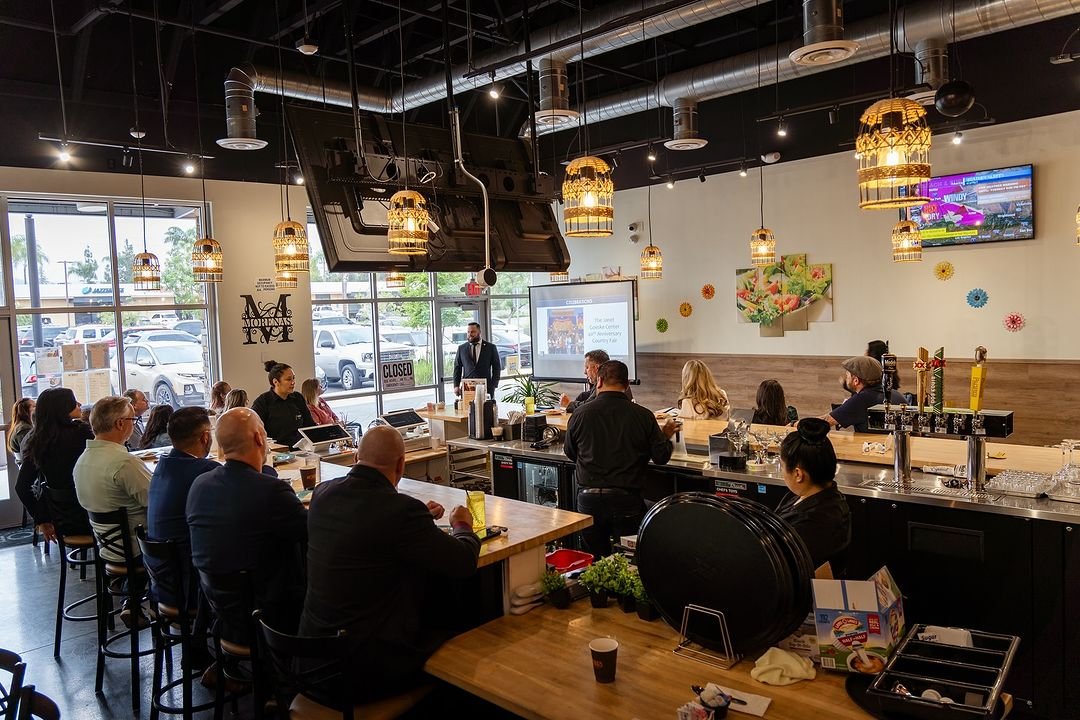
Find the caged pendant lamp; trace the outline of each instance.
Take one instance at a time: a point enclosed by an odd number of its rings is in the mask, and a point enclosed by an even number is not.
[[[918,103],[905,98],[888,98],[872,104],[860,117],[860,132],[856,140],[856,155],[859,161],[857,175],[860,194],[860,209],[884,209],[914,206],[929,202],[925,187],[931,176],[929,154],[931,143],[931,132],[926,119],[926,110]]]
[[[192,280],[203,283],[220,283],[223,279],[223,254],[221,244],[212,237],[210,225],[210,214],[206,194],[205,169],[205,159],[203,153],[201,126],[201,105],[199,95],[199,79],[197,53],[197,39],[193,29],[192,38],[193,62],[195,78],[196,127],[199,142],[199,163],[202,192],[202,223],[204,234],[193,243],[191,257]]]
[[[161,268],[159,259],[156,255],[148,251],[147,242],[145,176],[141,144],[142,134],[136,137],[138,143],[137,150],[139,166],[143,244],[143,252],[136,254],[133,259],[132,266],[132,278],[134,290],[155,292],[161,290]],[[133,22],[129,15],[129,37],[131,41],[131,60],[135,123],[135,127],[139,127],[138,98],[135,60]]]
[[[406,284],[406,278],[403,272],[395,270],[388,273],[385,278],[385,287],[388,289],[403,289]]]
[[[760,227],[752,233],[750,241],[751,261],[752,265],[756,267],[764,267],[776,263],[776,240],[772,231],[765,227]]]
[[[894,263],[922,262],[922,252],[921,235],[917,225],[911,221],[905,220],[896,224],[891,232],[892,246],[892,258]]]
[[[288,195],[288,185],[289,165],[287,160],[288,154],[288,119],[285,109],[285,94],[278,85],[281,96],[282,136],[282,173],[279,194],[282,220],[274,227],[273,244],[275,267],[275,286],[286,290],[298,287],[298,274],[310,272],[309,244],[304,225],[291,219],[291,210]],[[281,49],[278,45],[277,53],[279,76],[283,74],[281,63]],[[280,32],[280,15],[278,3],[275,1],[275,12]]]
[[[663,275],[663,259],[661,250],[653,244],[651,231],[652,227],[651,206],[651,193],[652,185],[650,184],[648,188],[648,216],[649,244],[642,252],[640,258],[640,266],[639,277],[642,279],[662,279]]]

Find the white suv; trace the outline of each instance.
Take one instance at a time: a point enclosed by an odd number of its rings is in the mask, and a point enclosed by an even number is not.
[[[373,333],[371,326],[355,325],[316,326],[314,351],[316,366],[324,371],[327,379],[331,381],[339,381],[346,391],[374,385],[375,373]],[[406,345],[387,341],[380,337],[380,353],[382,362],[410,360],[415,358],[413,349]]]
[[[153,405],[167,404],[173,407],[202,405],[206,402],[205,377],[202,348],[199,343],[170,341],[164,342],[125,344],[124,359],[127,389],[135,389],[143,391]],[[113,385],[119,386],[114,376]]]
[[[173,329],[180,320],[176,313],[173,311],[158,311],[151,314],[149,319],[151,324],[157,324],[169,329]]]
[[[107,335],[114,332],[114,327],[109,325],[78,325],[68,329],[62,343],[83,344],[97,342],[105,340]]]

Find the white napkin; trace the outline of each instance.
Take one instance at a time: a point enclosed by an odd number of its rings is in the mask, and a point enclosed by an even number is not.
[[[712,688],[717,688],[726,694],[734,698],[744,701],[745,705],[733,702],[729,706],[729,710],[759,717],[764,716],[771,702],[771,698],[737,690],[724,686],[708,683],[705,688],[706,693]]]
[[[789,685],[802,680],[812,680],[817,676],[813,664],[809,659],[801,657],[791,652],[775,647],[771,647],[755,662],[755,666],[750,673],[752,678],[762,683],[774,685]]]

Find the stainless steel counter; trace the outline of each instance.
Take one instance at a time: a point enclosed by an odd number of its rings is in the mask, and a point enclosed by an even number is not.
[[[885,466],[856,463],[840,463],[835,479],[845,495],[943,507],[1067,523],[1080,523],[1080,505],[1048,499],[1001,495],[978,498],[960,494],[956,496],[928,494],[931,488],[943,488],[938,492],[948,492],[938,481],[939,476],[913,471],[911,484],[906,487],[895,486],[893,470]],[[706,455],[674,456],[665,468],[700,474],[704,477],[748,483],[784,485],[776,465],[769,471],[724,471],[709,463]],[[448,441],[451,446],[500,452],[527,458],[570,463],[560,443],[543,450],[532,449],[529,444],[521,441],[485,441],[462,438]]]

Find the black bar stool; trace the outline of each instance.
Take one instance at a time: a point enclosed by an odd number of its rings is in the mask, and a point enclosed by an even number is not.
[[[225,688],[228,681],[251,686],[256,717],[262,717],[265,698],[264,683],[261,679],[253,616],[255,597],[252,574],[246,571],[231,573],[210,573],[198,570],[200,584],[216,619],[213,632],[214,650],[218,672],[217,682],[215,688],[215,720],[221,720],[227,694]],[[247,642],[221,637],[225,627],[236,637],[251,638]]]
[[[81,622],[92,621],[97,618],[97,614],[85,615],[77,615],[73,613],[75,609],[87,603],[94,602],[98,595],[98,578],[95,573],[95,592],[77,601],[65,606],[67,573],[69,568],[79,570],[81,579],[86,580],[86,568],[95,566],[95,559],[91,556],[96,542],[92,535],[65,535],[59,523],[55,524],[57,542],[61,559],[54,638],[54,658],[60,658],[63,621]],[[58,507],[54,500],[59,492],[46,486],[46,501],[50,507]],[[71,494],[66,492],[65,497]]]
[[[88,512],[91,522],[100,525],[113,525],[112,529],[98,535],[95,547],[95,571],[99,580],[97,611],[98,645],[95,691],[100,693],[103,689],[105,657],[129,659],[133,714],[140,714],[141,688],[139,669],[139,658],[153,653],[154,649],[139,650],[139,632],[142,627],[141,603],[145,598],[145,570],[140,556],[134,554],[131,534],[128,528],[126,508],[110,512]],[[109,634],[107,628],[108,618],[124,611],[113,609],[113,598],[121,598],[130,614],[131,628]],[[128,638],[128,651],[115,650],[112,646],[124,638]],[[104,551],[120,557],[119,562],[103,558]]]
[[[61,720],[61,714],[58,706],[52,699],[45,695],[36,691],[35,686],[31,685],[22,688],[18,703],[19,709],[18,720]]]
[[[17,653],[0,648],[0,669],[10,674],[11,678],[6,687],[0,682],[0,717],[10,720],[15,718],[25,675],[25,664]]]

